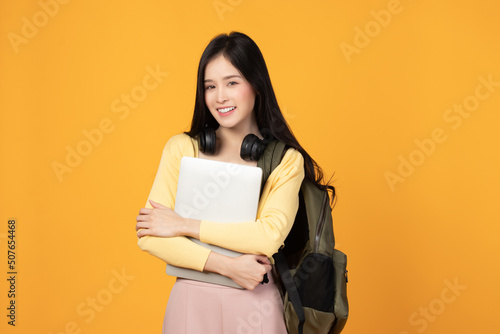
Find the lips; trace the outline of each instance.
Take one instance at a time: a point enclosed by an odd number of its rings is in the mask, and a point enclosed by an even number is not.
[[[222,116],[225,116],[230,114],[237,108],[233,106],[234,107],[227,107],[217,108],[218,113]]]

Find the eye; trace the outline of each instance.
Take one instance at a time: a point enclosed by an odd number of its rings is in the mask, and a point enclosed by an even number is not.
[[[214,85],[208,85],[210,86],[206,86],[205,89],[205,90],[209,90],[214,88]]]
[[[231,81],[227,84],[229,85],[233,85],[238,84],[238,83],[234,81]]]

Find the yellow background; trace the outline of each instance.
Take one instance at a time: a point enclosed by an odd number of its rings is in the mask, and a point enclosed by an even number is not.
[[[164,273],[165,264],[137,248],[134,228],[136,216],[149,194],[164,144],[171,135],[188,130],[193,110],[197,65],[203,49],[212,37],[220,32],[242,31],[254,39],[263,52],[280,105],[299,141],[333,179],[339,196],[334,215],[338,248],[348,254],[350,315],[344,333],[414,334],[419,333],[498,333],[499,269],[499,172],[500,43],[499,4],[495,1],[432,1],[428,0],[318,1],[209,0],[203,1],[66,1],[55,7],[53,0],[29,1],[2,1],[0,5],[0,147],[1,161],[0,192],[1,333],[160,333],[164,309],[173,280]],[[7,326],[7,219],[17,218],[17,327]],[[66,165],[67,147],[89,153],[58,177],[53,164]],[[451,107],[465,103],[472,104],[470,116],[445,120]],[[141,88],[149,68],[163,72],[152,90]],[[141,98],[126,115],[121,96],[133,93]],[[399,167],[406,175],[391,185],[386,173],[397,174]],[[415,161],[414,170],[401,168],[401,159]],[[96,144],[89,147],[84,131],[94,133]],[[475,88],[490,77],[497,86]],[[101,140],[94,130],[107,121]],[[434,130],[441,131],[439,143],[431,136]],[[428,143],[426,155],[416,143]],[[459,284],[458,291],[449,290],[448,284]]]

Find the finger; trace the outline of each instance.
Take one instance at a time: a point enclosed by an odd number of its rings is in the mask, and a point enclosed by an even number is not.
[[[264,266],[267,274],[269,272],[272,270],[272,266],[270,264],[266,264]]]
[[[154,209],[148,208],[142,208],[139,210],[139,214],[150,214],[153,210]]]
[[[144,236],[149,235],[149,230],[147,229],[140,229],[136,234],[138,238],[140,238]]]
[[[138,222],[136,225],[136,231],[138,231],[140,229],[144,229],[149,228],[149,224],[146,222]]]
[[[139,222],[149,221],[149,215],[140,215],[136,216],[136,221]]]
[[[152,201],[154,200],[149,200],[149,201],[154,208],[166,208],[165,206],[159,203]]]
[[[261,263],[262,264],[270,264],[270,259],[263,255],[257,255],[256,258],[257,262]]]

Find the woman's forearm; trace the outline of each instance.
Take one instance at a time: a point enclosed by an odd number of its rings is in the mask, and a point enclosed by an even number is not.
[[[181,235],[182,235],[194,238],[199,240],[200,238],[200,228],[201,220],[188,218],[184,218],[184,223],[182,227],[182,230]]]
[[[229,274],[229,270],[228,270],[231,266],[230,264],[232,259],[227,256],[212,251],[209,255],[207,260],[205,264],[204,271],[208,271],[217,273],[224,276],[230,276]]]

